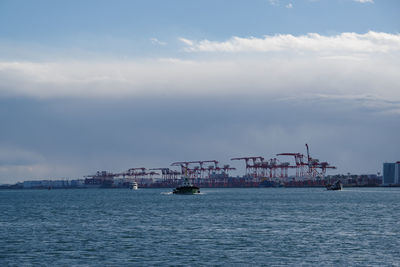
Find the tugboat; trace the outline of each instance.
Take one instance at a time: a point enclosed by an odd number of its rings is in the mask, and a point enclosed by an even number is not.
[[[326,185],[326,189],[329,190],[341,190],[343,189],[343,185],[340,180],[336,181],[334,184],[330,184]]]
[[[184,179],[184,182],[182,186],[178,187],[173,190],[173,194],[199,194],[200,192],[200,188],[191,184],[189,181],[189,180],[186,176]]]

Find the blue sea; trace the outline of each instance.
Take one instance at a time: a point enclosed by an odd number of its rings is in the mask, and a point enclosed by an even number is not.
[[[400,188],[346,188],[342,191],[327,191],[322,188],[251,188],[246,189],[202,189],[201,195],[173,195],[169,189],[140,189],[136,191],[127,189],[57,190],[0,190],[0,266],[196,266],[283,266],[400,266]]]

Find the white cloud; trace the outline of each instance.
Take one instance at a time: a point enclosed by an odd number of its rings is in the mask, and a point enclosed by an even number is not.
[[[400,61],[398,56],[390,57],[380,57],[376,55],[369,57],[360,57],[355,60],[351,57],[335,57],[303,56],[284,57],[278,56],[263,56],[256,58],[214,59],[208,59],[186,61],[177,59],[167,59],[150,61],[124,62],[60,62],[44,63],[22,62],[0,62],[0,97],[18,96],[40,98],[61,98],[65,97],[86,98],[99,98],[110,97],[119,98],[143,96],[166,96],[175,97],[212,96],[218,97],[248,95],[266,95],[284,97],[290,96],[327,94],[344,96],[349,95],[369,95],[386,99],[400,100],[400,79],[398,72]]]
[[[364,3],[374,3],[374,1],[372,0],[354,0],[355,2]]]
[[[296,36],[290,34],[286,34],[271,36],[266,36],[263,38],[249,37],[251,38],[234,37],[224,42],[205,40],[197,41],[180,38],[180,40],[186,45],[185,50],[189,52],[273,52],[277,51],[298,52],[314,52],[335,54],[339,52],[350,53],[386,53],[394,51],[400,51],[400,34],[393,34],[371,31],[365,34],[349,33],[344,33],[333,36],[325,36],[315,33],[310,33],[306,35]]]
[[[291,3],[290,3],[285,6],[285,7],[289,9],[293,8],[293,4]]]
[[[323,95],[338,96],[370,95],[372,99],[361,103],[377,109],[386,105],[385,109],[393,111],[399,110],[396,102],[387,106],[383,100],[400,101],[400,78],[398,74],[400,67],[400,36],[395,34],[370,32],[365,34],[345,33],[335,36],[323,36],[316,34],[310,34],[303,36],[281,35],[258,38],[242,38],[234,37],[226,42],[196,41],[180,38],[188,51],[211,51],[216,53],[198,53],[188,60],[169,58],[146,60],[62,61],[43,62],[11,61],[0,61],[0,97],[62,98],[66,97],[85,98],[119,98],[145,96],[156,97],[162,96],[179,97],[208,96],[216,97],[249,95],[278,97],[283,98],[293,96],[319,96]],[[251,53],[234,53],[233,52],[256,51],[255,55]],[[379,104],[373,105],[374,98]],[[231,52],[222,54],[217,52]]]
[[[194,44],[192,41],[184,38],[179,38],[180,41],[189,46],[193,46]]]
[[[278,6],[280,4],[280,0],[268,0],[271,5]]]
[[[150,41],[153,43],[151,44],[163,46],[167,45],[167,43],[159,40],[156,38],[150,38]]]

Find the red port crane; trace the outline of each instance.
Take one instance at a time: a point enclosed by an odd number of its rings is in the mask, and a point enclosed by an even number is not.
[[[296,177],[302,177],[305,175],[304,166],[305,166],[304,159],[304,155],[300,153],[280,153],[275,155],[280,156],[293,156],[295,160],[295,166],[290,166],[289,164],[288,168],[295,168],[296,170]]]
[[[202,161],[191,161],[175,162],[170,165],[173,166],[180,166],[181,168],[181,174],[185,174],[186,171],[192,178],[204,178],[204,174],[207,170],[208,171],[210,176],[210,171],[211,169],[216,171],[218,172],[222,170],[221,169],[218,165],[220,161],[214,160],[206,160]],[[214,163],[214,166],[206,168],[204,168],[204,163],[209,163],[207,162]],[[199,164],[199,166],[195,166],[194,168],[189,168],[190,163],[191,164]]]
[[[307,173],[310,178],[314,179],[317,177],[321,177],[322,179],[325,175],[327,169],[336,169],[336,167],[334,166],[329,166],[331,165],[327,162],[319,162],[319,160],[317,159],[313,159],[310,155],[309,148],[308,144],[304,144],[306,145],[308,162],[307,163],[308,169]],[[322,171],[318,171],[319,168]]]
[[[293,156],[295,159],[295,166],[287,166],[290,168],[296,168],[296,178],[303,178],[314,179],[317,177],[324,177],[327,169],[336,169],[336,167],[331,165],[326,162],[320,162],[319,159],[312,158],[310,154],[310,150],[308,144],[305,144],[306,148],[307,156],[307,162],[304,161],[305,156],[300,153],[280,153],[276,156]]]
[[[231,160],[244,160],[246,164],[246,175],[257,176],[257,170],[262,162],[264,161],[264,158],[260,156],[251,156],[249,157],[243,157],[231,158]],[[253,164],[254,165],[252,165],[248,162],[251,160]],[[259,160],[259,162],[256,161]]]

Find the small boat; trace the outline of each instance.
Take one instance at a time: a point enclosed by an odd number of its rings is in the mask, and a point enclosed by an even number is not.
[[[262,181],[259,185],[259,187],[264,187],[271,188],[271,187],[275,188],[279,187],[283,187],[283,184],[280,183],[275,181],[269,180],[266,180]]]
[[[138,188],[138,183],[137,182],[133,182],[131,188],[133,190],[137,190]]]
[[[326,185],[326,189],[329,190],[341,190],[343,189],[343,185],[341,181],[339,180],[337,181],[333,184]]]
[[[196,186],[195,186],[190,183],[188,178],[184,178],[184,182],[182,186],[178,187],[173,190],[173,194],[199,194],[200,192],[200,188]]]

